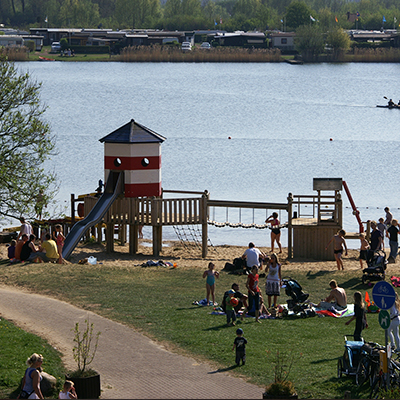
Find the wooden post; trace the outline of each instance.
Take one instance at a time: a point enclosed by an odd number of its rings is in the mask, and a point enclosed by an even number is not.
[[[102,242],[102,222],[98,222],[100,223],[96,225],[97,231],[97,241],[100,245]]]
[[[129,254],[133,255],[137,254],[138,250],[138,225],[134,224],[130,224],[129,227]]]
[[[114,224],[112,223],[107,223],[106,228],[106,250],[109,254],[110,253],[114,252]]]
[[[207,223],[208,217],[208,205],[207,203],[209,198],[209,194],[207,190],[206,190],[202,196],[201,202],[200,213],[200,217],[202,225],[202,258],[206,258],[208,253],[208,221]]]
[[[71,228],[75,223],[75,195],[73,194],[71,194]]]
[[[335,205],[337,208],[338,224],[342,230],[343,226],[343,216],[342,201],[340,192],[337,191],[336,194],[336,201]]]
[[[160,216],[159,215],[159,202],[156,198],[152,198],[151,201],[151,222],[152,228],[153,250],[153,256],[157,257],[159,256],[160,248],[160,238],[158,226]]]
[[[292,193],[289,193],[287,198],[288,202],[288,258],[291,259],[293,258],[292,239],[293,230],[292,223],[293,196]]]

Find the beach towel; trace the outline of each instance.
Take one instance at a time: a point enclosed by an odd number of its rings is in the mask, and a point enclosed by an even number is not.
[[[205,298],[199,301],[193,301],[193,305],[203,306],[207,306],[207,299]],[[218,303],[214,303],[214,305],[212,301],[209,301],[209,306],[218,306]]]
[[[318,315],[322,315],[334,317],[334,318],[349,317],[354,315],[354,304],[348,304],[346,309],[341,311],[334,309],[334,307],[330,307],[332,308],[328,310],[323,310],[316,308],[315,309],[315,310]]]
[[[391,279],[390,277],[393,286],[398,287],[400,287],[400,277],[392,276],[391,275]]]

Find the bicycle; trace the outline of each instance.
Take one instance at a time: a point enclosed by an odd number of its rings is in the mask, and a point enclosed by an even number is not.
[[[372,342],[368,342],[363,345],[361,349],[362,351],[362,356],[357,367],[355,378],[356,386],[362,386],[365,382],[369,381],[369,385],[372,386],[375,377],[379,371],[379,350],[384,349],[384,346],[382,346],[377,343]]]
[[[377,399],[381,390],[387,391],[388,389],[396,386],[400,388],[400,362],[389,358],[388,373],[385,373],[380,369],[377,375],[374,379],[374,381],[371,387],[370,398],[373,399]]]

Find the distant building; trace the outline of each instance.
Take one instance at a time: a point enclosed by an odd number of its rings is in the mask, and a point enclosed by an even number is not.
[[[286,52],[294,52],[295,50],[295,45],[294,40],[296,35],[295,32],[286,32],[276,31],[278,32],[273,32],[269,33],[268,37],[270,40],[270,47],[272,48],[276,48],[280,49],[283,53]]]

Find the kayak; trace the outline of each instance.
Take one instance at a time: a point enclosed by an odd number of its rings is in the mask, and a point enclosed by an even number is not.
[[[376,107],[382,108],[395,109],[400,109],[400,106],[398,105],[391,106],[387,105],[377,105]]]
[[[42,61],[55,61],[55,59],[43,57],[41,56],[39,56],[39,60]]]

